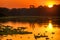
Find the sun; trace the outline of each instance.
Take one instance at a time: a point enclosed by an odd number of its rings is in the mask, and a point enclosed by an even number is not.
[[[55,3],[54,1],[46,1],[46,6],[50,8],[52,8]]]
[[[49,8],[52,8],[54,6],[52,5],[48,5]]]

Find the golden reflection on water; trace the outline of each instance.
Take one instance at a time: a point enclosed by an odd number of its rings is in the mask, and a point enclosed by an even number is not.
[[[17,40],[35,40],[34,36],[35,35],[33,34],[38,35],[38,33],[43,35],[45,35],[43,34],[48,35],[49,39],[50,40],[60,40],[60,31],[59,33],[60,29],[56,27],[54,28],[51,20],[50,19],[48,24],[44,24],[32,23],[34,24],[28,23],[16,22],[17,23],[9,22],[3,23],[3,25],[9,25],[13,27],[13,28],[22,27],[27,27],[27,30],[25,31],[34,32],[31,34],[19,35],[20,34],[12,35],[8,35],[7,37],[3,37],[0,39],[4,40],[8,39]],[[44,38],[39,38],[36,40],[47,40]],[[55,34],[52,34],[53,31]]]
[[[48,28],[49,27],[51,29],[52,29],[53,25],[51,20],[49,20]]]
[[[47,26],[47,30],[51,32],[54,30],[52,22],[52,20],[49,20],[49,22]]]

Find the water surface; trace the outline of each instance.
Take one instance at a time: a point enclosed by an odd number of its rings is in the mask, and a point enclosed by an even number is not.
[[[10,35],[4,36],[0,36],[0,39],[3,40],[12,40],[10,39],[14,40],[47,40],[46,37],[42,37],[35,39],[34,36],[35,35],[47,35],[49,40],[60,40],[60,28],[59,27],[60,25],[56,24],[54,24],[50,21],[53,21],[51,20],[50,19],[48,23],[35,23],[23,22],[15,22],[9,21],[4,23],[0,23],[1,24],[7,26],[8,25],[14,28],[21,27],[27,27],[26,31],[32,32],[32,34],[22,34],[24,35],[18,34]]]

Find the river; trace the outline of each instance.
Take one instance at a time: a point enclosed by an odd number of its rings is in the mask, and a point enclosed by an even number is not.
[[[7,26],[8,25],[14,28],[21,27],[27,27],[26,31],[32,32],[32,34],[22,34],[24,35],[20,34],[17,34],[4,36],[0,36],[0,39],[3,40],[60,40],[60,29],[58,24],[54,24],[53,25],[52,20],[48,20],[50,21],[47,23],[35,23],[23,22],[15,22],[9,21],[4,23],[0,23],[1,24]],[[34,35],[47,35],[49,37],[47,38],[45,37],[35,38]]]

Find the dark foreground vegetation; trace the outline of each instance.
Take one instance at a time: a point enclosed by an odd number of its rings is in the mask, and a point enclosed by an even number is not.
[[[32,34],[32,32],[25,31],[26,28],[24,27],[18,27],[17,29],[13,28],[10,26],[5,26],[0,24],[0,36],[4,35],[8,35],[19,34]]]

